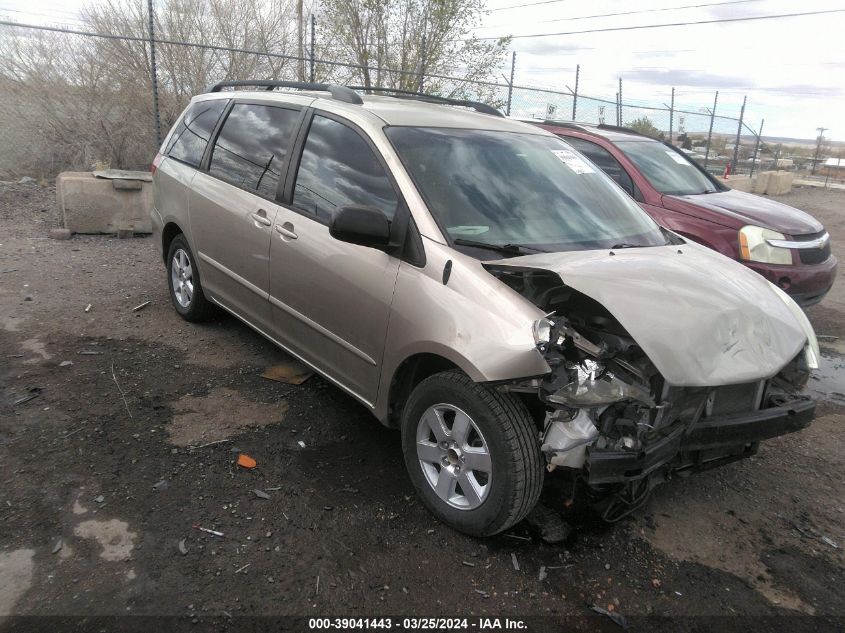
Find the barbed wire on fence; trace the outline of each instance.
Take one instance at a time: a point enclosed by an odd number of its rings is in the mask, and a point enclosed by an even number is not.
[[[716,108],[704,107],[698,111],[675,107],[673,87],[671,103],[658,105],[639,102],[626,102],[621,97],[622,79],[615,100],[578,93],[580,66],[576,68],[575,88],[564,91],[514,82],[516,55],[511,56],[510,80],[505,83],[484,79],[384,67],[377,67],[316,57],[312,31],[312,39],[307,56],[197,42],[184,41],[163,36],[144,36],[98,32],[75,28],[21,23],[0,19],[0,27],[60,34],[69,37],[127,41],[144,45],[146,50],[155,47],[185,47],[211,51],[215,54],[250,55],[260,59],[276,59],[295,62],[303,61],[309,64],[309,78],[319,77],[321,82],[358,83],[366,85],[363,70],[375,71],[381,76],[418,76],[420,85],[425,85],[429,91],[445,96],[483,101],[500,109],[510,116],[523,119],[563,120],[594,124],[605,124],[653,129],[653,135],[682,146],[694,157],[703,157],[708,169],[721,171],[729,163],[734,173],[745,171],[753,172],[758,161],[761,131],[756,131],[743,120],[744,106],[738,119],[717,113]],[[155,122],[159,119],[157,91],[169,89],[167,85],[155,81],[155,66],[152,64],[152,76],[138,80],[147,82],[154,97],[150,139],[156,139]],[[293,75],[295,69],[289,65],[271,71],[270,79],[304,79]],[[752,143],[739,153],[739,145],[750,134]],[[174,122],[162,116],[161,124],[165,130]],[[242,79],[246,77],[219,77],[219,79]]]

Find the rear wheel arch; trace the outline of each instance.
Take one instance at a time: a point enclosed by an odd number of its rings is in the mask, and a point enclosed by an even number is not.
[[[172,240],[178,235],[184,233],[180,226],[174,222],[167,222],[162,230],[162,257],[166,262]]]

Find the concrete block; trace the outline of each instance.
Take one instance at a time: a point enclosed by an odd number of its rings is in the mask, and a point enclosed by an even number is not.
[[[782,195],[790,192],[794,178],[794,174],[792,172],[780,171],[773,174],[768,185],[766,193],[770,195]]]
[[[762,171],[764,172],[759,172],[754,181],[753,188],[753,193],[760,194],[765,194],[769,183],[769,181],[773,172],[769,171]]]
[[[57,240],[68,240],[72,238],[72,233],[70,230],[63,228],[59,228],[55,229],[51,229],[49,232],[49,238]]]
[[[758,173],[753,188],[753,193],[772,195],[782,195],[790,192],[794,178],[794,173],[786,171],[766,171]]]
[[[113,179],[111,181],[114,189],[119,190],[141,190],[143,183],[137,180]]]
[[[74,233],[96,234],[101,233],[116,233],[121,229],[128,230],[134,233],[150,233],[152,229],[149,215],[153,204],[152,185],[150,181],[125,178],[117,180],[133,183],[129,188],[118,188],[113,184],[116,180],[104,178],[95,178],[91,172],[64,172],[58,175],[56,183],[57,197],[65,228]]]
[[[745,192],[752,192],[753,184],[751,177],[743,175],[732,175],[725,179],[720,179],[721,182],[730,188],[733,189]]]

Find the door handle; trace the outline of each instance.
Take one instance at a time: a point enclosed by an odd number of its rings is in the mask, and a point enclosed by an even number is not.
[[[292,223],[287,222],[283,225],[276,224],[274,229],[281,235],[290,239],[297,239],[298,235],[294,232]]]
[[[251,219],[258,224],[265,226],[271,226],[272,222],[266,215],[264,211],[259,211],[258,213],[254,213],[250,214]]]

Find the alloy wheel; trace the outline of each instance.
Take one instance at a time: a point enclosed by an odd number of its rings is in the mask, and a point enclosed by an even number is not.
[[[171,282],[175,297],[179,305],[183,308],[189,308],[192,299],[194,290],[192,265],[188,254],[182,249],[177,249],[174,253],[171,265]]]
[[[473,510],[479,507],[489,495],[492,479],[492,462],[488,445],[475,422],[462,410],[452,405],[441,403],[429,407],[422,415],[417,426],[416,443],[417,457],[426,479],[439,498],[450,506],[462,510]]]

